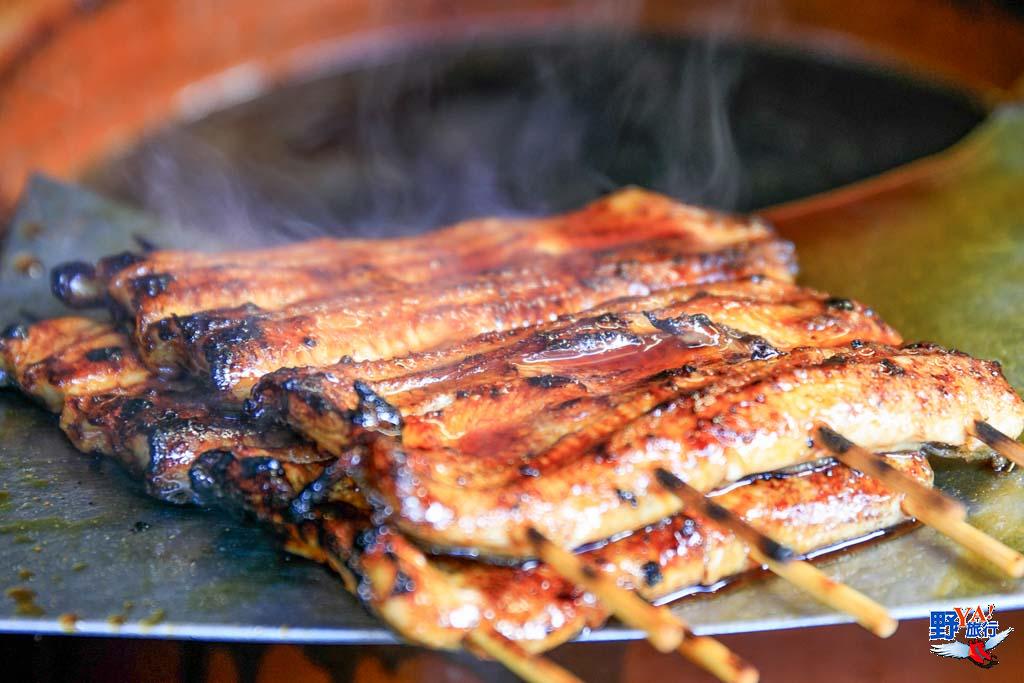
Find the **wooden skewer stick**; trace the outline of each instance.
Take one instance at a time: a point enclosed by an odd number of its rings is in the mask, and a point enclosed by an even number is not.
[[[627,625],[644,631],[652,645],[661,652],[671,652],[680,646],[684,637],[684,625],[666,609],[655,607],[633,592],[623,588],[609,575],[599,571],[574,554],[551,541],[532,526],[527,531],[527,535],[539,558],[568,580],[584,588],[598,597],[607,608]]]
[[[596,569],[579,556],[557,545],[533,527],[527,530],[528,538],[540,559],[561,575],[595,595],[614,615],[629,626],[644,631],[655,648],[663,652],[675,650],[727,683],[756,683],[759,677],[756,669],[713,638],[694,635],[685,623],[663,607],[655,607],[638,595],[618,585],[614,578]]]
[[[906,495],[902,505],[905,512],[987,560],[1010,577],[1017,578],[1024,576],[1024,555],[1011,548],[967,523],[963,516],[949,510],[948,506],[932,505],[927,497],[920,497],[911,493],[924,485],[886,464],[884,477],[876,477],[891,488]],[[826,427],[821,427],[818,432],[825,446],[837,454],[838,458],[846,464],[871,476],[875,476],[873,469],[877,462],[882,461],[880,457],[855,444]],[[836,447],[843,448],[841,453]]]
[[[979,420],[975,420],[969,431],[972,435],[987,445],[1002,456],[1018,465],[1024,467],[1024,445],[998,430],[986,422]]]
[[[684,640],[678,651],[694,663],[702,667],[722,681],[728,683],[759,683],[759,671],[753,666],[734,653],[725,645],[716,639],[705,636],[699,636],[686,628]]]
[[[487,627],[478,627],[466,636],[467,640],[492,657],[518,676],[529,683],[583,683],[580,679],[568,671],[546,658],[531,654],[522,649],[519,645]]]
[[[811,595],[821,602],[850,615],[867,630],[880,637],[887,638],[893,634],[898,625],[885,608],[861,593],[843,583],[834,581],[808,562],[798,559],[793,551],[768,537],[753,527],[738,515],[718,504],[665,469],[659,467],[655,473],[659,483],[678,497],[687,506],[695,508],[710,519],[726,526],[749,544],[751,556],[756,561],[767,566],[769,570]]]
[[[913,499],[919,506],[934,510],[949,518],[966,519],[966,509],[961,503],[937,490],[909,477],[891,465],[878,455],[853,443],[827,426],[821,425],[816,429],[820,442],[844,464],[876,479],[905,495],[907,499]]]
[[[986,560],[1012,578],[1021,578],[1024,574],[1024,555],[1011,548],[962,520],[945,517],[909,498],[904,500],[902,507],[906,513],[916,518],[924,524],[933,528]]]

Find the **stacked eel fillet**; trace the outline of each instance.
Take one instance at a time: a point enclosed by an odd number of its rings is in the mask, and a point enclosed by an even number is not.
[[[903,523],[902,495],[828,457],[812,438],[812,426],[822,421],[928,486],[933,474],[918,447],[933,441],[985,453],[966,429],[978,418],[1013,436],[1024,429],[1024,406],[995,364],[926,344],[907,344],[869,308],[794,285],[794,249],[760,222],[708,213],[641,190],[624,190],[574,213],[540,220],[478,220],[417,237],[385,241],[321,240],[269,250],[212,254],[160,251],[62,265],[53,272],[54,294],[73,307],[110,306],[115,323],[70,316],[7,328],[0,343],[7,381],[60,415],[61,427],[78,449],[110,455],[143,480],[149,494],[174,503],[220,504],[262,520],[281,534],[289,551],[329,564],[362,602],[408,640],[439,648],[459,648],[471,630],[487,627],[534,653],[550,648],[609,617],[604,605],[534,558],[531,527],[649,600],[661,601],[755,567],[744,540],[659,487],[651,473],[663,466],[773,539],[805,554]]]

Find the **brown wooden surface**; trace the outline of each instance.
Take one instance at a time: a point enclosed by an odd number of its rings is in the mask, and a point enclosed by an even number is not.
[[[5,0],[0,5],[0,208],[9,207],[30,171],[41,171],[66,178],[160,124],[254,93],[284,79],[386,46],[491,31],[534,30],[558,25],[632,27],[671,33],[715,31],[726,35],[748,35],[868,58],[945,78],[993,100],[1008,97],[1024,66],[1024,24],[990,3],[941,0],[861,0],[856,3],[815,0],[742,1],[721,3],[670,1],[580,3],[567,0],[529,0],[513,4],[490,0],[346,0],[292,0],[284,4],[246,0],[108,0],[100,3],[75,0]]]

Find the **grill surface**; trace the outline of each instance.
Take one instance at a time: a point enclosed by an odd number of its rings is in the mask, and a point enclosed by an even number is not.
[[[266,237],[281,239],[320,217],[374,231],[387,224],[420,226],[483,210],[534,211],[564,208],[618,183],[635,182],[719,205],[751,207],[845,182],[945,146],[978,120],[980,110],[960,97],[874,72],[801,57],[746,51],[739,83],[750,89],[745,106],[731,105],[741,180],[737,194],[690,194],[692,177],[670,169],[705,134],[684,137],[651,88],[628,109],[647,125],[611,125],[593,108],[597,92],[575,108],[593,122],[575,132],[587,141],[575,166],[545,165],[531,181],[521,158],[505,159],[515,140],[495,139],[492,128],[510,103],[504,80],[479,74],[508,73],[508,62],[456,59],[450,89],[422,87],[404,100],[372,70],[336,76],[211,117],[141,147],[134,156],[91,175],[93,183],[159,208],[166,215],[209,222],[242,216],[279,229]],[[285,559],[264,531],[208,511],[173,509],[150,501],[117,468],[73,452],[47,414],[8,394],[0,397],[0,572],[6,589],[23,585],[36,593],[33,601],[0,600],[0,630],[140,634],[158,636],[334,642],[388,642],[391,635],[361,610],[329,572],[305,562]],[[1024,236],[1020,228],[1024,120],[1012,110],[982,136],[950,182],[881,195],[829,233],[812,219],[789,222],[811,284],[868,301],[909,337],[931,337],[983,356],[1002,356],[1011,382],[1024,383],[1020,349]],[[59,313],[42,278],[29,276],[67,258],[89,259],[133,246],[134,233],[163,246],[195,246],[196,234],[167,227],[72,187],[37,178],[21,202],[0,263],[0,301],[7,312]],[[885,603],[898,616],[923,615],[932,606],[991,595],[1002,611],[1024,605],[1022,586],[969,566],[930,531],[922,530],[825,561],[826,571]],[[773,579],[742,584],[715,596],[683,601],[673,608],[705,632],[730,632],[842,621]],[[1024,472],[1000,476],[959,462],[939,465],[938,485],[968,502],[979,526],[1016,547],[1024,547],[1024,524],[1019,499]],[[403,145],[376,147],[360,128],[334,130],[324,122],[345,117],[346,83],[376,83],[388,137],[402,133]],[[125,169],[171,169],[162,199],[123,182]],[[483,166],[459,165],[459,130],[466,148],[481,153]],[[585,637],[593,640],[637,637],[615,625]],[[210,172],[185,163],[196,150],[220,163]],[[198,233],[209,247],[238,238],[235,232]],[[778,82],[768,76],[780,63],[805,69]],[[669,54],[681,47],[655,40],[648,49]],[[425,175],[389,174],[390,161]],[[242,176],[205,184],[227,167]],[[867,115],[886,101],[892,111],[880,120]],[[339,99],[334,109],[311,106],[328,95]],[[527,149],[543,150],[558,140],[527,141]],[[190,141],[173,157],[161,157],[180,139]],[[40,266],[24,272],[25,256],[38,256]],[[499,166],[515,177],[506,183],[492,171]],[[251,203],[265,182],[270,184],[262,203]],[[771,94],[786,84],[796,99]],[[500,188],[496,195],[479,194],[480,186]],[[418,73],[407,64],[382,68]],[[583,166],[601,173],[573,176]],[[568,61],[562,80],[577,72]],[[443,162],[423,165],[435,152]],[[870,122],[898,126],[879,131]]]

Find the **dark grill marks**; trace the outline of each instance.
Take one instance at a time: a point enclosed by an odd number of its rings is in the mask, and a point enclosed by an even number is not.
[[[103,348],[93,349],[86,352],[85,357],[92,362],[99,362],[120,361],[125,353],[121,347],[105,347]]]
[[[580,285],[581,275],[576,274],[573,259],[588,262],[589,256],[572,256],[554,266],[557,276],[545,271],[546,267],[508,269],[486,276],[508,278],[507,292],[482,276],[458,285],[441,285],[416,294],[416,303],[395,296],[363,301],[353,296],[307,303],[259,315],[260,335],[221,332],[201,333],[183,349],[164,351],[171,357],[185,351],[190,358],[181,363],[209,373],[215,386],[233,385],[241,378],[261,375],[284,366],[323,366],[346,354],[367,357],[367,348],[394,348],[398,354],[413,352],[504,327],[537,324],[552,317],[595,305],[605,300],[629,294],[637,282],[660,283],[655,289],[692,282],[729,280],[726,273],[703,268],[703,257],[691,253],[682,256],[680,263],[644,263],[635,274],[635,281],[612,277],[599,283],[600,291],[587,292]],[[721,258],[738,260],[733,265],[741,276],[750,266],[749,259],[774,258],[766,255],[779,245],[764,241]],[[351,316],[367,316],[376,323],[354,331]],[[302,344],[315,327],[323,336],[314,348]],[[451,318],[454,326],[437,326],[432,322],[439,318]],[[217,318],[218,311],[202,315]],[[587,343],[584,338],[569,344]],[[411,336],[404,331],[410,329],[417,331]]]
[[[898,376],[905,374],[905,370],[888,358],[880,360],[880,364],[887,375]]]
[[[645,584],[649,587],[654,587],[659,584],[664,579],[661,571],[661,567],[659,563],[654,561],[646,562],[642,567],[642,570]]]
[[[570,377],[551,375],[540,375],[540,376],[527,377],[526,381],[529,385],[545,389],[550,389],[565,386],[574,383],[574,379]]]
[[[16,323],[17,324],[12,324],[3,329],[0,335],[3,339],[14,340],[12,339],[26,340],[28,335],[26,326],[24,324]]]
[[[154,439],[153,454],[162,449],[168,464],[189,467],[188,485],[198,501],[224,504],[229,508],[255,515],[295,541],[319,545],[323,552],[329,552],[334,568],[344,572],[357,594],[376,610],[388,606],[388,600],[402,600],[416,620],[420,593],[429,598],[437,589],[415,560],[422,555],[410,555],[410,544],[391,528],[377,526],[366,508],[338,498],[351,483],[335,474],[344,470],[307,452],[300,461],[269,449],[288,443],[274,435],[257,432],[233,406],[197,396],[195,387],[176,385],[178,393],[169,392],[167,383],[154,382],[129,396],[119,396],[114,403],[97,401],[97,418],[107,417],[105,424],[121,429],[118,439],[127,439],[142,429]],[[646,538],[643,549],[623,549],[611,540],[593,561],[606,570],[623,572],[626,580],[653,595],[674,589],[681,580],[670,559],[652,560],[651,556],[673,558],[678,548],[691,548],[683,558],[686,581],[702,580],[685,567],[703,566],[703,531],[688,520],[672,519],[657,539],[649,529],[639,533]],[[552,600],[570,601],[568,609],[578,609],[579,592],[565,586],[555,575],[544,575],[545,567],[480,567],[487,582],[478,584],[467,578],[469,587],[494,586],[499,590],[522,590],[517,596],[534,615],[562,608]],[[459,561],[426,559],[426,566],[461,572]],[[493,607],[500,618],[503,603],[482,592],[481,608]],[[623,502],[638,501],[638,494],[622,489],[616,493]],[[551,582],[550,590],[531,582],[518,589],[519,582],[538,581],[547,576]],[[566,636],[582,624],[567,621]],[[297,511],[298,524],[289,523],[289,517]],[[197,458],[200,446],[212,448]],[[415,622],[398,622],[399,630]],[[691,542],[684,540],[695,533],[698,538]],[[417,601],[404,599],[416,594]],[[214,435],[215,443],[204,441]],[[155,491],[167,496],[170,491]]]
[[[173,276],[167,273],[147,275],[132,279],[130,282],[130,287],[135,297],[155,297],[165,292],[168,286],[173,280]]]
[[[402,417],[398,410],[378,395],[365,382],[357,381],[352,385],[359,399],[358,405],[352,416],[352,423],[366,430],[378,432],[385,435],[397,436],[401,433],[403,422]]]
[[[848,299],[836,297],[829,297],[825,302],[828,307],[839,310],[847,311],[851,311],[855,309],[854,303]]]
[[[322,474],[300,491],[289,503],[288,512],[291,519],[295,521],[315,518],[314,508],[325,501],[335,485],[347,478],[343,465],[339,461],[334,461],[325,468]]]
[[[947,403],[957,392],[969,401],[974,395],[983,411],[999,404],[999,399],[977,388],[992,383],[993,391],[1008,392],[1005,382],[991,380],[987,364],[931,349],[902,349],[867,343],[852,354],[848,347],[796,349],[769,360],[731,366],[720,373],[706,372],[655,407],[643,404],[629,425],[611,424],[604,443],[582,440],[578,425],[566,434],[556,433],[557,443],[527,454],[543,473],[539,480],[522,477],[516,451],[488,460],[486,450],[469,454],[457,443],[416,446],[407,433],[400,460],[385,439],[374,440],[370,456],[360,459],[359,474],[363,488],[380,493],[380,504],[400,511],[403,499],[392,492],[414,490],[419,510],[436,503],[451,513],[444,525],[429,526],[400,515],[399,528],[433,547],[474,547],[490,553],[523,556],[525,547],[513,537],[531,523],[564,546],[584,544],[593,538],[561,533],[563,528],[543,526],[548,518],[563,519],[600,509],[602,525],[595,537],[614,534],[636,526],[637,517],[626,490],[634,492],[645,514],[655,514],[642,475],[644,463],[665,459],[691,468],[703,486],[719,486],[735,467],[755,467],[758,434],[779,432],[779,450],[767,456],[772,469],[816,458],[798,424],[791,428],[782,419],[791,403],[798,421],[815,419],[813,396],[847,405],[858,392],[879,397],[898,411],[894,424],[903,436],[928,433],[934,421],[911,410],[921,392]],[[463,531],[477,507],[507,522],[510,532],[499,537]],[[885,358],[906,368],[904,377],[889,379],[876,370]],[[962,375],[965,384],[952,394],[943,393],[947,376]],[[938,429],[957,418],[955,405],[941,415]],[[868,418],[856,412],[837,416],[852,424]],[[837,353],[847,356],[842,366],[826,362]],[[391,482],[399,474],[409,486]],[[704,453],[709,457],[688,457],[687,452]],[[579,526],[588,534],[594,527],[587,524]],[[434,466],[445,463],[441,474]]]

